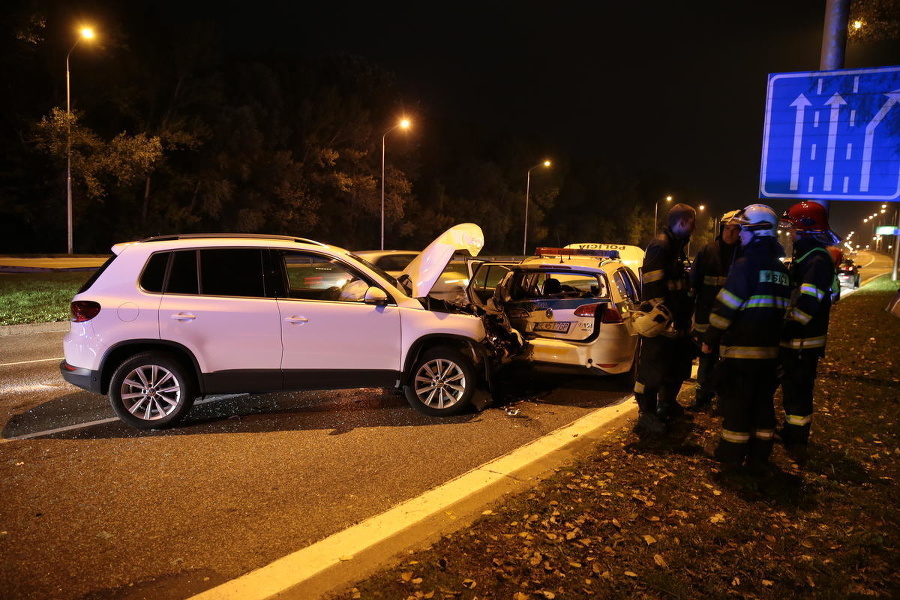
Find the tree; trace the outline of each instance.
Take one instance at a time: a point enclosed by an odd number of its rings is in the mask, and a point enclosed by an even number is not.
[[[900,0],[853,0],[850,8],[848,38],[851,42],[880,41],[900,39]],[[855,23],[859,23],[859,27],[855,27]]]
[[[76,113],[69,113],[59,108],[53,108],[49,114],[41,119],[36,126],[33,140],[35,147],[52,158],[60,173],[64,172],[71,147],[71,166],[74,197],[76,190],[83,201],[76,203],[75,216],[86,213],[94,203],[103,203],[112,188],[121,191],[131,189],[149,173],[162,156],[162,147],[158,137],[149,137],[142,133],[132,135],[122,132],[109,141],[104,141],[95,133],[80,123]]]

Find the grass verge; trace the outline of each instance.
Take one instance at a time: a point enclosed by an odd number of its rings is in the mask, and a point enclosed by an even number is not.
[[[900,537],[898,512],[900,369],[900,320],[883,312],[897,285],[882,277],[839,303],[833,310],[827,357],[820,364],[813,439],[807,459],[801,466],[777,446],[773,456],[774,472],[766,478],[722,471],[711,456],[719,435],[720,419],[704,413],[682,422],[663,439],[644,440],[622,429],[600,444],[582,461],[558,472],[526,494],[506,498],[469,527],[445,538],[331,598],[341,599],[475,599],[536,600],[571,598],[631,599],[636,598],[859,599],[900,597],[897,544]],[[694,391],[686,384],[680,401],[687,404]]]
[[[0,325],[14,325],[68,320],[70,315],[69,304],[78,289],[91,275],[94,271],[83,271],[61,272],[50,271],[34,273],[0,273]]]

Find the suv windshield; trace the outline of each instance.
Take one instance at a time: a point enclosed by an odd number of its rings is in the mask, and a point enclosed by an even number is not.
[[[366,266],[371,270],[375,272],[397,287],[399,281],[382,269],[378,267],[361,257],[355,254],[349,253],[348,256],[358,261]],[[410,290],[406,290],[408,294]]]

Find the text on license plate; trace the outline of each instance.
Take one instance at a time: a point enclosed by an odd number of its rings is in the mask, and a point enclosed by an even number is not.
[[[571,323],[569,322],[541,322],[535,324],[535,331],[547,331],[563,333],[568,333]]]

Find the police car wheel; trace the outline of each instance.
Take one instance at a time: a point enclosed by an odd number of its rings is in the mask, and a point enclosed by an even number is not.
[[[470,359],[457,350],[446,347],[436,347],[426,351],[417,359],[408,382],[403,388],[408,402],[412,407],[425,414],[435,416],[458,415],[471,409],[471,403],[477,381],[475,369]]]

